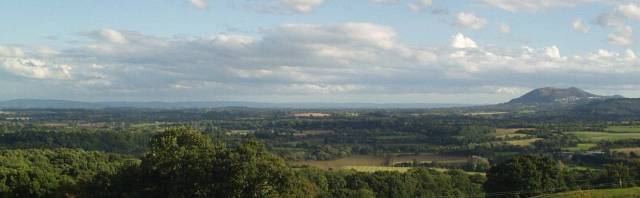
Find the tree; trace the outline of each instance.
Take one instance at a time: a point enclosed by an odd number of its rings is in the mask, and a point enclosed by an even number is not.
[[[154,136],[150,142],[150,150],[144,157],[140,166],[131,166],[110,177],[100,177],[95,181],[98,185],[88,185],[95,189],[104,189],[105,193],[96,193],[96,196],[101,195],[107,197],[286,197],[296,190],[293,180],[295,176],[286,166],[283,160],[270,154],[263,145],[255,141],[249,141],[234,149],[226,148],[223,144],[214,142],[206,136],[197,131],[184,128],[173,128]]]
[[[500,193],[504,197],[518,197],[522,196],[526,197],[544,193],[557,191],[565,187],[562,177],[562,167],[558,162],[548,157],[532,155],[525,155],[510,159],[490,169],[487,173],[487,180],[484,187],[488,194],[495,193]],[[505,192],[513,192],[511,193],[503,193]]]

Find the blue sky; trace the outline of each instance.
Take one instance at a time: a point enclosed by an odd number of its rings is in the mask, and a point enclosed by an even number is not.
[[[552,86],[565,87],[576,86],[601,94],[621,94],[632,97],[640,97],[639,87],[640,61],[636,55],[640,50],[637,33],[640,22],[640,2],[624,0],[322,0],[247,0],[29,1],[4,1],[0,3],[0,23],[5,25],[0,31],[0,99],[27,98],[48,98],[96,101],[113,100],[150,101],[196,101],[229,100],[277,102],[423,102],[446,103],[491,103],[502,102],[537,87]]]

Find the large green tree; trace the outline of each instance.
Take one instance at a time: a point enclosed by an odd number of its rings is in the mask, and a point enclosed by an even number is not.
[[[269,153],[262,144],[255,141],[248,141],[235,148],[228,148],[220,143],[215,143],[208,137],[197,131],[184,128],[173,128],[154,136],[150,142],[150,150],[143,158],[140,167],[130,167],[111,177],[98,178],[95,182],[103,187],[94,187],[93,190],[102,189],[107,192],[97,194],[112,197],[251,197],[281,197],[290,195],[293,191],[294,183],[294,175],[287,167],[283,160]]]
[[[491,168],[487,173],[487,180],[484,187],[488,195],[495,195],[498,197],[526,197],[534,195],[562,190],[564,186],[562,174],[562,166],[556,160],[546,157],[534,155],[525,155],[512,158]]]

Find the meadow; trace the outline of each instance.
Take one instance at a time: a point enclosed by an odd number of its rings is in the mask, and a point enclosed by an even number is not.
[[[568,133],[576,135],[580,140],[587,142],[612,141],[622,140],[629,139],[640,139],[640,133],[622,132],[605,132],[583,131],[575,131],[573,132],[568,132]]]
[[[610,126],[605,128],[605,131],[609,132],[626,133],[640,133],[640,126]]]
[[[583,190],[574,191],[545,195],[536,196],[535,198],[583,198],[587,197],[589,198],[593,197],[612,198],[631,198],[636,197],[636,198],[640,197],[640,187],[633,187],[635,188],[609,189]]]

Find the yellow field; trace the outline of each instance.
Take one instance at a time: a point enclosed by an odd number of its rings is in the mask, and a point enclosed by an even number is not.
[[[420,155],[410,155],[388,156],[390,157],[380,156],[356,155],[344,158],[333,160],[328,160],[324,161],[318,160],[290,161],[289,164],[294,165],[306,165],[315,167],[326,170],[335,169],[340,169],[345,167],[364,166],[379,166],[390,167],[394,164],[405,162],[417,161],[422,163],[426,163],[434,161],[437,161],[441,163],[462,163],[467,161],[467,157],[453,156],[446,156],[427,154],[422,154]]]
[[[624,148],[610,149],[611,152],[617,152],[621,153],[630,154],[632,152],[637,154],[640,155],[640,147],[627,147],[629,148]]]
[[[347,166],[340,168],[343,170],[351,170],[361,172],[370,172],[368,173],[383,171],[399,172],[403,173],[408,171],[412,169],[412,167],[397,167],[377,166]],[[440,172],[444,172],[449,171],[449,169],[441,168],[427,168]],[[473,174],[485,175],[487,173],[481,172],[466,172],[464,173]]]
[[[520,137],[527,137],[530,135],[524,134],[516,133],[517,131],[524,130],[534,130],[531,128],[496,128],[496,132],[492,135],[495,137],[500,138]]]
[[[529,139],[520,140],[504,141],[508,144],[519,146],[526,146],[530,145],[535,142],[539,140],[542,140],[542,138],[533,138]]]

